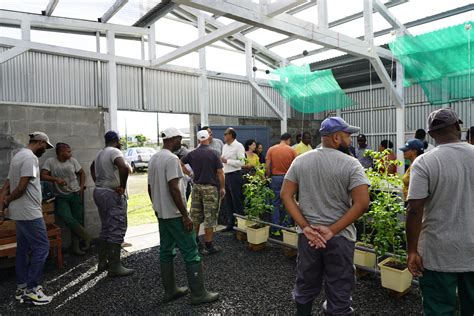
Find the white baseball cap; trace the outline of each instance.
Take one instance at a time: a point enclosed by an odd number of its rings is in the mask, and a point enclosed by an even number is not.
[[[50,148],[54,148],[54,147],[51,143],[47,134],[46,134],[42,132],[36,131],[34,132],[29,134],[30,140],[43,141],[47,143],[49,149]]]
[[[161,134],[162,139],[169,139],[174,137],[183,136],[183,134],[181,131],[174,127],[169,127],[162,131]]]
[[[201,130],[199,131],[198,131],[197,135],[197,139],[200,141],[204,141],[210,138],[208,137],[210,136],[207,130]]]

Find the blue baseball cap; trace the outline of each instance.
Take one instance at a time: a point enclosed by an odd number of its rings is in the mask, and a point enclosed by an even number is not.
[[[326,119],[321,123],[321,125],[320,132],[321,136],[325,136],[338,132],[342,131],[351,134],[357,133],[360,131],[360,127],[352,126],[350,125],[340,117],[330,117]]]
[[[411,139],[407,141],[403,147],[399,148],[400,151],[405,152],[409,150],[415,150],[419,151],[424,152],[424,144],[421,140],[417,139]]]
[[[105,143],[110,143],[114,141],[115,140],[119,140],[120,138],[117,132],[113,131],[109,131],[104,135]]]

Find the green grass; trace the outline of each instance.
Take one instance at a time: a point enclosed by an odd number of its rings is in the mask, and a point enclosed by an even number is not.
[[[129,196],[128,205],[128,226],[133,226],[152,223],[157,223],[157,219],[154,212],[152,208],[152,204],[149,198],[147,192],[142,194],[136,194]]]

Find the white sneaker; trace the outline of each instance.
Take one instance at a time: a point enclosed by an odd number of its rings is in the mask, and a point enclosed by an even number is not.
[[[35,305],[44,305],[48,304],[52,301],[52,297],[45,294],[44,294],[42,286],[37,286],[36,288],[28,290],[26,292],[22,297],[20,301],[22,303],[31,303]]]
[[[26,293],[26,287],[24,288],[17,288],[15,294],[15,299],[17,300],[21,300],[21,299]]]

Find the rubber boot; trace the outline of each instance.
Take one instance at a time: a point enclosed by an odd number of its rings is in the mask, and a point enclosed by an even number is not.
[[[108,266],[108,244],[106,241],[102,240],[101,239],[99,243],[98,256],[98,272],[102,272],[106,270]]]
[[[108,243],[107,246],[107,252],[109,264],[108,271],[108,276],[127,276],[132,275],[135,271],[132,269],[125,268],[125,267],[121,265],[120,254],[121,256],[121,244]]]
[[[160,263],[161,271],[162,282],[165,290],[165,293],[163,301],[166,302],[172,301],[189,293],[189,287],[176,287],[175,272],[174,265],[171,261],[171,263]]]
[[[72,233],[71,236],[71,249],[72,253],[76,255],[81,256],[85,255],[85,252],[80,249],[80,242],[79,237]]]
[[[85,229],[82,225],[78,224],[75,227],[74,225],[73,231],[75,234],[83,239],[85,245],[83,249],[85,250],[89,250],[92,239],[92,238]]]
[[[219,297],[218,293],[209,292],[205,289],[204,285],[203,276],[202,265],[200,262],[199,264],[191,265],[186,266],[187,277],[190,290],[191,290],[191,302],[193,305],[212,302],[216,301]]]
[[[311,302],[304,304],[302,304],[296,303],[297,312],[296,313],[297,316],[310,316],[312,311],[313,302],[311,300]]]

